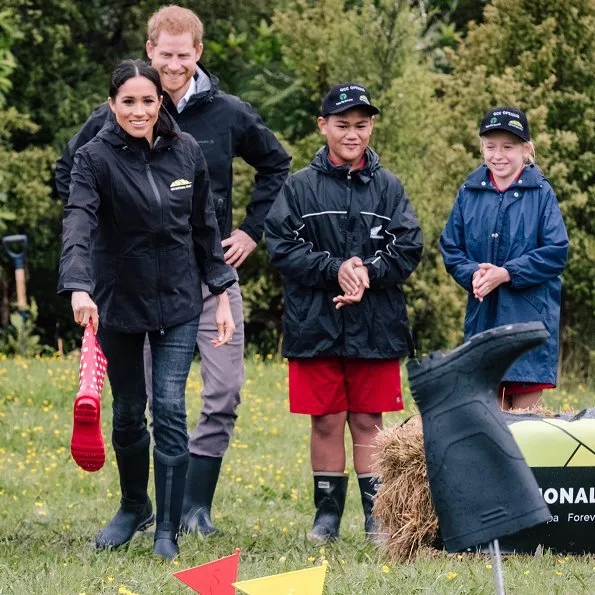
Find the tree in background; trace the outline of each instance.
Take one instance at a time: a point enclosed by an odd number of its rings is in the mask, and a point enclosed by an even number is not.
[[[27,233],[36,249],[35,263],[43,262],[45,267],[55,267],[55,257],[50,248],[54,244],[57,230],[54,225],[58,210],[49,198],[51,172],[54,156],[52,150],[31,146],[22,149],[21,136],[35,134],[38,128],[26,114],[20,113],[15,107],[6,107],[12,88],[12,79],[17,63],[11,51],[13,44],[22,36],[9,10],[0,10],[0,221],[0,237],[17,233]],[[13,286],[13,264],[2,248],[0,255],[0,350],[8,345],[6,332],[9,320],[11,290]]]
[[[445,186],[452,177],[462,182],[471,159],[477,155],[479,161],[477,129],[478,120],[489,107],[506,104],[518,106],[528,114],[537,150],[537,162],[551,181],[558,197],[570,238],[569,263],[563,277],[564,292],[561,329],[562,341],[562,367],[582,377],[593,376],[595,360],[595,284],[592,277],[595,266],[595,113],[595,5],[592,0],[496,0],[485,9],[484,24],[472,26],[457,51],[452,53],[452,74],[444,80],[442,104],[450,116],[441,133],[448,136],[449,144],[460,149],[462,159],[445,169]]]

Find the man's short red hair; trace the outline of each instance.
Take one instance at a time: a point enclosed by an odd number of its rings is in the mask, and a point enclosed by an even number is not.
[[[203,24],[197,15],[192,10],[175,5],[170,5],[161,8],[150,17],[147,28],[148,38],[152,45],[156,47],[160,33],[164,30],[173,35],[177,35],[189,32],[192,36],[194,45],[197,46],[202,43],[204,28]]]

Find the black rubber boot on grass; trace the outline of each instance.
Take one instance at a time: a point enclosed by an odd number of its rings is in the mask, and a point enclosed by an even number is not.
[[[321,543],[338,538],[340,524],[344,509],[348,483],[348,474],[330,474],[322,473],[314,473],[314,500],[316,511],[313,527],[307,535],[309,541]]]
[[[147,433],[141,440],[127,447],[121,447],[113,442],[120,477],[121,495],[121,501],[120,508],[114,517],[97,535],[95,543],[97,549],[116,548],[127,544],[137,531],[142,531],[154,523],[154,517],[151,503],[147,492],[149,472],[149,448],[150,438]]]
[[[369,474],[362,474],[358,476],[358,481],[365,520],[365,534],[371,539],[376,539],[379,533],[378,522],[376,518],[372,515],[373,510],[374,498],[380,485],[380,480]]]
[[[170,561],[179,554],[178,537],[188,462],[188,452],[175,456],[166,455],[155,449],[153,450],[155,479],[155,488],[157,511],[156,526],[154,541],[153,555]]]
[[[211,516],[211,507],[221,468],[222,458],[191,455],[187,473],[181,524],[181,532],[198,533],[205,537],[220,532],[212,523]]]

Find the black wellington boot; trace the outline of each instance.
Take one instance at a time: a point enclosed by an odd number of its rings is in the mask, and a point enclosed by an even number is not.
[[[211,507],[221,468],[222,458],[191,455],[187,473],[181,524],[181,531],[193,533],[197,532],[204,536],[209,536],[220,531],[212,524],[211,515]]]
[[[95,541],[97,549],[108,548],[116,548],[129,542],[136,531],[141,531],[153,524],[154,520],[151,503],[147,492],[149,472],[149,448],[150,438],[147,433],[141,440],[127,447],[121,447],[113,441],[120,478],[121,494],[121,501],[120,508],[114,517],[98,534]]]
[[[322,472],[314,474],[314,500],[316,511],[313,527],[307,535],[308,540],[319,543],[338,538],[340,524],[344,509],[348,483],[348,475],[344,474],[331,475]]]
[[[153,555],[170,560],[179,554],[179,548],[177,543],[188,463],[188,452],[175,456],[166,455],[155,448],[153,452],[155,479],[155,490],[157,510],[156,527],[154,538]]]
[[[358,476],[358,480],[365,521],[364,525],[366,536],[373,539],[377,536],[379,531],[377,519],[372,514],[374,498],[380,486],[380,480],[372,475],[370,474],[362,474]]]
[[[407,365],[411,390],[422,417],[424,441],[430,487],[445,547],[451,553],[483,544],[546,521],[550,518],[550,513],[541,495],[537,484],[506,424],[497,402],[497,393],[501,378],[512,363],[521,355],[544,342],[549,335],[541,321],[503,326],[483,332],[446,354],[437,351],[419,362],[411,361]]]

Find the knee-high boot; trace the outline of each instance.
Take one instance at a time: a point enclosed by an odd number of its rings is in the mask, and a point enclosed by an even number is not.
[[[116,548],[129,542],[136,531],[144,530],[154,522],[151,502],[147,492],[149,472],[149,448],[150,438],[147,434],[138,441],[126,447],[121,447],[114,440],[113,443],[119,472],[121,491],[121,501],[120,508],[114,517],[100,532],[96,538],[96,548]]]
[[[501,378],[512,363],[525,352],[545,341],[548,334],[541,321],[508,325],[492,329],[476,335],[461,346],[447,353],[436,352],[418,362],[410,361],[407,366],[412,394],[421,412],[429,482],[443,540],[447,551],[453,552],[480,545],[546,521],[551,517],[533,475],[508,429],[497,403],[496,395]]]
[[[372,515],[374,499],[380,484],[380,480],[372,475],[370,474],[362,474],[358,476],[358,481],[364,514],[364,526],[366,535],[372,538],[378,533],[378,522]]]
[[[171,560],[180,552],[177,541],[183,502],[185,481],[188,464],[188,452],[174,456],[166,455],[154,449],[153,454],[154,458],[155,488],[157,513],[153,555]]]
[[[348,474],[338,474],[334,475],[321,472],[314,474],[314,500],[316,511],[313,527],[307,535],[308,540],[321,543],[325,541],[338,538],[340,524],[344,509],[348,483]]]
[[[221,468],[222,458],[190,455],[190,460],[187,473],[181,525],[181,530],[188,532],[198,532],[204,536],[215,534],[219,531],[213,524],[211,518],[211,507]]]

